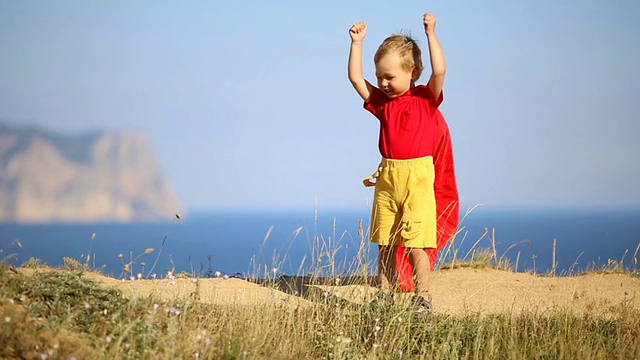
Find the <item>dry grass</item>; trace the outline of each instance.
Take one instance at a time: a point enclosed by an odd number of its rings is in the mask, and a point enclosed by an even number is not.
[[[372,308],[364,304],[371,294],[370,264],[366,263],[367,254],[359,254],[359,264],[342,264],[335,258],[341,237],[334,234],[326,239],[320,236],[310,238],[312,273],[307,277],[286,278],[271,271],[278,268],[282,259],[274,256],[269,264],[256,264],[256,280],[262,287],[245,280],[233,279],[229,281],[251,285],[217,303],[208,300],[230,290],[203,283],[208,280],[168,274],[162,280],[111,280],[111,286],[106,286],[103,277],[90,271],[88,258],[81,262],[66,257],[63,269],[49,269],[37,259],[31,259],[18,271],[4,263],[0,265],[0,358],[15,359],[317,359],[570,359],[627,359],[640,358],[640,309],[627,302],[608,304],[607,317],[596,311],[577,313],[562,307],[550,308],[530,307],[522,311],[503,311],[490,313],[438,311],[427,317],[415,317],[404,301],[389,307]],[[459,254],[458,244],[453,243],[444,250],[437,268],[451,272],[484,269],[512,270],[518,266],[496,251],[495,232],[486,231],[465,254]],[[605,273],[638,274],[637,266],[626,266],[623,259],[596,270]],[[257,288],[266,290],[259,303],[241,301],[238,294],[258,293]],[[346,291],[360,291],[364,285],[369,292],[359,302],[349,298]],[[144,293],[137,289],[145,281],[154,283],[154,291]],[[123,266],[130,265],[128,275],[133,276],[132,268],[138,257],[131,255]],[[318,284],[320,291],[303,291],[309,284]],[[284,292],[295,294],[296,301],[280,301],[287,296]],[[363,245],[366,237],[362,228],[358,234]],[[483,239],[489,239],[489,247],[478,246]],[[631,257],[637,265],[638,248]],[[180,289],[179,295],[166,289]],[[344,273],[356,274],[345,278]],[[123,284],[117,288],[112,282]]]
[[[439,359],[481,358],[593,358],[637,358],[640,354],[640,312],[636,309],[620,305],[607,317],[586,314],[581,316],[560,310],[539,313],[535,311],[489,314],[469,313],[462,315],[435,314],[427,317],[416,318],[402,303],[383,309],[373,309],[348,301],[334,293],[309,298],[308,306],[290,306],[276,302],[262,306],[247,304],[211,304],[201,300],[198,285],[184,297],[125,297],[122,292],[100,286],[82,272],[66,270],[41,269],[29,275],[3,267],[0,271],[1,296],[0,317],[0,357],[34,359],[110,359],[130,358],[135,359],[180,358],[227,359],[249,358],[254,359],[365,359],[420,358]]]

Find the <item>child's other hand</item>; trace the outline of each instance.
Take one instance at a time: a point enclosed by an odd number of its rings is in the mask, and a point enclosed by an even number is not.
[[[361,42],[365,38],[367,31],[368,28],[366,23],[364,22],[356,22],[349,30],[349,32],[352,42]]]
[[[435,14],[428,12],[424,14],[423,18],[423,22],[426,34],[434,33],[435,32],[436,22]]]

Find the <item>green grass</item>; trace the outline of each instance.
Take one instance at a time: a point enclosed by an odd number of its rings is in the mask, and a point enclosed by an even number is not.
[[[87,256],[79,261],[65,257],[63,268],[51,269],[37,259],[29,259],[21,267],[38,270],[28,275],[9,266],[11,255],[0,261],[0,359],[330,359],[640,359],[640,311],[624,304],[614,307],[605,317],[592,313],[581,315],[560,310],[456,315],[436,314],[417,319],[401,305],[375,310],[332,296],[325,297],[308,295],[312,305],[295,308],[286,305],[260,306],[233,305],[217,306],[199,301],[198,286],[189,297],[169,300],[154,297],[127,299],[119,291],[105,289],[83,275],[90,271],[99,271]],[[333,233],[329,238],[315,236],[308,238],[312,255],[308,261],[316,267],[308,282],[336,279],[345,270],[362,276],[343,277],[342,285],[370,283],[370,265],[362,260],[357,264],[341,264],[335,255],[343,235]],[[442,253],[438,268],[482,267],[509,270],[517,269],[518,261],[513,264],[497,253],[495,234],[487,231],[466,253],[459,253],[459,244],[451,243]],[[262,254],[263,265],[256,262],[255,275],[261,275],[263,286],[278,286],[274,269],[282,268],[285,257],[275,255],[270,261]],[[610,261],[605,267],[588,271],[619,272],[637,276],[639,247],[627,260],[634,264],[631,268],[623,261]],[[122,256],[124,278],[146,270],[142,257],[148,256],[155,249],[148,249],[137,257],[130,253],[126,262]],[[477,247],[483,237],[491,242],[486,248]],[[365,243],[366,235],[360,227],[361,245]],[[300,234],[299,228],[288,242]],[[359,260],[369,257],[359,252]]]
[[[169,301],[151,298],[130,300],[113,290],[106,290],[84,276],[82,271],[41,268],[31,276],[12,271],[7,266],[0,266],[0,358],[14,359],[174,359],[181,358],[224,359],[424,359],[578,359],[631,359],[640,357],[640,313],[632,308],[620,307],[612,315],[605,318],[589,315],[580,316],[560,311],[555,312],[487,315],[472,314],[461,316],[435,315],[416,319],[401,307],[373,311],[361,306],[349,306],[331,296],[308,307],[293,308],[285,306],[215,306],[197,301],[197,296]]]

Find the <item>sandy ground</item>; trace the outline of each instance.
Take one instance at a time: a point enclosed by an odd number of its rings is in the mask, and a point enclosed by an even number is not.
[[[462,269],[436,271],[432,275],[431,285],[434,302],[434,313],[452,314],[489,313],[504,312],[517,313],[524,310],[532,310],[540,314],[557,309],[583,314],[606,315],[612,313],[621,306],[640,311],[640,278],[624,274],[591,273],[572,277],[550,277],[488,269]],[[306,293],[312,297],[337,296],[353,304],[361,304],[370,300],[377,290],[367,285],[327,286],[298,284],[299,288],[281,292],[273,286],[264,286],[241,279],[191,279],[179,278],[175,279],[123,281],[93,273],[84,273],[87,277],[107,288],[118,288],[126,297],[145,297],[153,295],[165,298],[188,297],[198,291],[201,301],[214,304],[309,306],[313,305],[312,301],[291,293]],[[399,301],[409,298],[411,294],[404,293],[396,296]],[[19,269],[28,274],[34,270]]]
[[[626,274],[601,274],[593,273],[571,277],[547,277],[490,269],[456,269],[433,272],[431,284],[434,306],[434,313],[454,314],[487,313],[497,313],[501,312],[518,313],[525,310],[534,311],[540,314],[552,310],[562,310],[580,314],[590,313],[595,314],[608,314],[623,306],[640,311],[640,279]],[[329,291],[341,291],[354,300],[362,296],[363,286],[353,286],[340,289],[333,287]],[[405,299],[412,294],[404,294]]]

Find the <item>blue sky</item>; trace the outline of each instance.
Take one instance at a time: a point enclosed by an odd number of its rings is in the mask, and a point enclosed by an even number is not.
[[[448,63],[443,111],[452,131],[461,199],[464,207],[482,204],[493,207],[640,207],[640,39],[640,1],[600,1],[513,0],[408,2],[370,1],[107,1],[0,1],[0,118],[16,124],[38,124],[57,131],[75,133],[97,130],[142,132],[148,136],[166,173],[188,210],[238,209],[305,209],[322,208],[368,210],[373,190],[363,188],[360,181],[374,170],[380,158],[377,148],[378,122],[361,107],[361,101],[347,80],[346,65],[349,46],[348,28],[356,21],[367,21],[370,27],[364,50],[366,78],[373,79],[373,53],[381,40],[393,32],[410,32],[425,46],[421,21],[424,11],[433,11],[438,19],[437,29]]]

